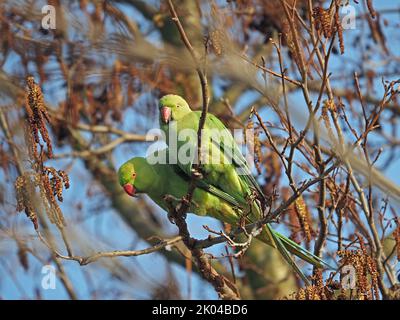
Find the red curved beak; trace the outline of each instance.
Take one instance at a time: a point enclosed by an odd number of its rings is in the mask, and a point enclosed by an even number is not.
[[[171,119],[171,109],[168,107],[161,107],[160,111],[161,115],[161,117],[162,121],[166,124],[168,124]]]
[[[128,183],[123,186],[123,187],[126,193],[131,196],[134,197],[136,193],[136,190],[134,186]]]

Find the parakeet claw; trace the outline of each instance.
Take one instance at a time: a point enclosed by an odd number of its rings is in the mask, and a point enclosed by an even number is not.
[[[167,194],[168,195],[164,195],[163,199],[169,204],[170,209],[175,211],[179,213],[183,205],[187,206],[188,208],[190,205],[190,204],[189,200],[184,197],[180,199]],[[167,217],[171,223],[175,224],[175,219],[169,210]],[[186,219],[187,214],[186,213],[181,216],[185,219]]]

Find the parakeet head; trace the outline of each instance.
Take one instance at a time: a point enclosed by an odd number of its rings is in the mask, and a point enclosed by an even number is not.
[[[120,167],[118,171],[119,183],[124,189],[127,194],[133,197],[138,193],[147,192],[156,179],[154,170],[152,168],[145,158],[140,157],[136,157],[131,159],[126,162]]]
[[[162,123],[167,124],[172,120],[179,120],[187,114],[191,112],[191,110],[187,102],[181,97],[177,95],[170,94],[162,97],[159,101],[160,119]]]
[[[125,192],[131,196],[135,196],[136,190],[135,185],[136,175],[134,163],[133,159],[131,159],[123,164],[119,169],[118,173],[119,181],[120,185],[124,188]]]

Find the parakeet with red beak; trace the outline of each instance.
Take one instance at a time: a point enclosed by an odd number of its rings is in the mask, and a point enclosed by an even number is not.
[[[169,195],[175,198],[173,205],[178,204],[182,197],[186,195],[188,190],[189,181],[185,174],[176,166],[165,164],[150,164],[144,157],[135,157],[124,163],[119,169],[118,174],[120,184],[128,195],[134,197],[138,194],[148,194],[152,200],[162,208],[168,212],[168,204],[164,196]],[[231,197],[223,192],[211,187],[204,183],[200,182],[201,187],[196,188],[193,194],[192,203],[189,211],[201,216],[208,215],[223,221],[234,224],[238,221],[238,216],[235,200]],[[219,193],[219,197],[215,195]],[[225,197],[228,201],[224,200]]]
[[[255,194],[261,201],[265,199],[264,195],[259,185],[253,176],[245,159],[242,154],[231,133],[217,117],[208,112],[203,131],[202,147],[205,151],[207,161],[201,161],[201,172],[204,176],[204,180],[211,185],[215,186],[234,197],[236,200],[245,204],[249,196]],[[197,150],[197,132],[202,111],[192,111],[186,101],[181,96],[169,94],[161,98],[159,102],[160,118],[160,127],[164,132],[171,152],[179,154],[179,150],[183,147],[192,150]],[[191,176],[194,162],[197,161],[197,152],[192,152],[192,160],[184,162],[177,156],[177,165],[189,176]],[[193,133],[191,138],[183,139],[179,139],[179,134],[189,130]],[[176,143],[170,143],[169,139],[171,129],[175,134],[170,136],[178,136]],[[171,149],[176,145],[176,150]]]
[[[266,200],[262,190],[253,175],[246,160],[242,154],[231,133],[221,121],[214,115],[207,113],[202,134],[202,147],[204,151],[206,162],[202,158],[199,173],[206,184],[223,192],[233,198],[245,214],[249,216],[252,222],[262,218]],[[197,133],[202,111],[192,111],[187,102],[181,96],[170,94],[162,97],[159,101],[160,119],[160,128],[164,131],[170,151],[179,155],[181,150],[197,150]],[[304,276],[292,258],[287,251],[297,254],[298,246],[293,250],[293,243],[288,246],[286,241],[279,236],[267,225],[265,229],[270,244],[278,249],[285,259],[304,280]],[[190,178],[194,172],[193,165],[197,159],[197,152],[192,152],[191,160],[184,162],[182,157],[177,156],[177,166]],[[321,266],[321,260],[307,252],[306,261]],[[192,130],[192,135],[180,140],[180,134]],[[176,141],[170,141],[170,137],[176,137]]]
[[[147,194],[155,203],[168,212],[170,206],[169,202],[172,196],[173,201],[172,205],[176,206],[182,198],[187,194],[190,178],[180,169],[178,165],[166,164],[150,164],[145,158],[139,157],[135,157],[124,163],[120,168],[118,172],[119,180],[120,184],[128,195],[133,196],[140,193]],[[210,216],[227,223],[237,226],[242,218],[245,217],[246,224],[258,221],[259,217],[257,211],[251,212],[245,212],[248,208],[240,204],[235,198],[203,180],[195,180],[196,185],[190,206],[189,213],[193,213],[200,216]],[[274,230],[268,224],[263,227],[261,232],[256,238],[278,249],[295,270],[305,282],[307,284],[309,283],[307,278],[292,260],[288,252],[296,255],[302,259],[318,267],[322,267],[326,264],[318,257],[304,249],[296,243],[284,236]],[[167,195],[171,196],[166,200]]]

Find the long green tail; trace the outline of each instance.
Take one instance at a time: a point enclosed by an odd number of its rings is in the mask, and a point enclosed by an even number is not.
[[[282,241],[286,249],[291,253],[295,255],[305,261],[319,268],[322,268],[335,269],[325,262],[319,257],[308,251],[295,242],[283,235],[276,231],[271,229],[274,234]]]
[[[307,262],[319,268],[327,267],[332,268],[321,259],[305,249],[293,241],[276,231],[272,229],[268,223],[265,228],[258,238],[262,241],[268,244],[273,246],[280,252],[282,256],[287,262],[302,279],[306,285],[311,285],[308,279],[297,265],[294,260],[291,256],[290,253],[295,255]]]
[[[308,279],[297,265],[291,255],[292,253],[307,262],[319,268],[327,267],[333,269],[322,260],[293,241],[276,231],[272,229],[270,225],[266,224],[261,233],[257,238],[267,244],[272,246],[278,250],[282,256],[287,262],[308,286],[310,283]],[[209,185],[201,180],[198,180],[197,185],[201,188],[213,194],[229,203],[235,207],[240,207],[240,205],[248,205],[246,200],[239,197],[239,200],[213,186]],[[252,215],[248,221],[248,222],[257,221],[262,215],[261,209],[257,202],[250,208]],[[231,223],[229,220],[225,222]]]

